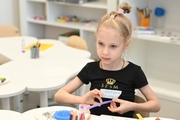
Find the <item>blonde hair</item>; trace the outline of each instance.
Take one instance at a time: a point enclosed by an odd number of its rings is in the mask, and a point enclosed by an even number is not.
[[[109,14],[107,14],[104,16],[102,18],[99,22],[99,24],[98,24],[96,33],[98,32],[101,27],[113,28],[114,29],[118,30],[124,39],[125,41],[130,39],[132,32],[132,28],[131,21],[123,14],[128,13],[130,13],[131,9],[131,5],[127,4],[129,3],[124,2],[120,5],[120,9],[124,10],[123,11],[123,13],[115,12],[114,11]]]

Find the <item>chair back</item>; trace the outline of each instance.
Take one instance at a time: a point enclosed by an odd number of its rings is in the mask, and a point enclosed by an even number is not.
[[[67,45],[71,47],[80,49],[85,50],[87,50],[87,44],[85,40],[80,37],[76,35],[73,35],[69,37],[67,43]]]
[[[20,36],[20,33],[18,28],[14,26],[10,25],[0,25],[0,37],[7,37],[16,36]]]
[[[136,111],[134,111],[134,115],[132,116],[135,118],[139,118],[135,115],[138,113],[143,117],[149,117],[149,112],[144,112],[140,111],[142,112]],[[147,101],[143,98],[137,95],[135,95],[135,102],[138,103],[142,103]]]
[[[16,36],[20,36],[20,33],[18,28],[14,26],[10,25],[0,25],[0,37],[9,37]],[[0,54],[0,65],[9,61],[11,60],[7,58],[6,57]]]

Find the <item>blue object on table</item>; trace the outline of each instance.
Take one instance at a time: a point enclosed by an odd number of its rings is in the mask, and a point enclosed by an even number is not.
[[[59,110],[61,111],[56,111],[53,116],[55,116],[53,117],[57,120],[70,120],[70,110]]]
[[[155,7],[155,15],[159,17],[164,16],[165,12],[166,11],[162,8],[157,7],[156,9]]]

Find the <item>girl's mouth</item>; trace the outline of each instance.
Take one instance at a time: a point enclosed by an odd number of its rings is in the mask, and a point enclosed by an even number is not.
[[[106,60],[110,60],[110,58],[105,58],[104,57],[101,59],[108,61]]]

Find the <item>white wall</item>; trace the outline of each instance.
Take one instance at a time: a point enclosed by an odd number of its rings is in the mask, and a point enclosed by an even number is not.
[[[19,28],[19,13],[18,0],[0,0],[0,24],[6,24],[13,25]]]
[[[149,4],[148,2],[149,7],[153,10],[153,14],[154,12],[155,7],[160,7],[164,8],[166,12],[165,13],[165,28],[175,29],[176,30],[180,30],[180,13],[179,15],[180,7],[180,0],[149,0]],[[154,16],[152,14],[152,20]]]

